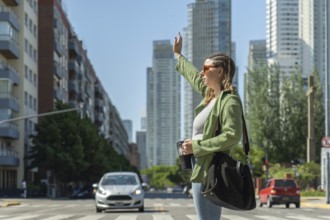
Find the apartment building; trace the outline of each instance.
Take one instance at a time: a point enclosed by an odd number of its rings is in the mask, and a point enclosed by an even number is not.
[[[68,104],[73,108],[78,108],[83,103],[83,114],[91,119],[98,127],[102,135],[112,143],[118,152],[128,157],[128,138],[116,108],[111,102],[108,95],[99,81],[82,42],[73,30],[65,11],[61,0],[0,0],[0,115],[0,197],[5,192],[14,191],[20,188],[22,180],[28,180],[28,183],[34,182],[40,169],[36,168],[28,170],[29,162],[27,158],[29,150],[32,144],[29,136],[34,133],[38,119],[35,115],[55,110],[56,103],[60,101]],[[35,117],[26,117],[31,115]]]
[[[37,114],[38,108],[38,9],[37,0],[28,0],[24,1],[14,0],[4,0],[0,2],[0,26],[1,24],[0,46],[0,121],[7,120],[24,116],[29,115]],[[22,181],[30,174],[25,168],[27,161],[25,157],[31,143],[28,137],[34,130],[38,118],[30,118],[23,120],[16,120],[0,124],[0,189],[13,188],[19,187]]]

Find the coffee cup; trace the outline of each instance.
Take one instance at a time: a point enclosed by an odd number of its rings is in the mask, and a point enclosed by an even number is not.
[[[179,156],[180,164],[182,170],[190,170],[192,169],[191,158],[193,154],[188,154],[184,155],[183,152],[182,145],[184,141],[180,141],[178,142],[177,143],[177,151]]]

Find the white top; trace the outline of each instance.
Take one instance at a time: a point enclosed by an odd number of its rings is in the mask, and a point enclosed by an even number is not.
[[[217,98],[213,98],[207,105],[195,118],[193,122],[193,127],[192,140],[201,140],[203,136],[203,131],[205,123],[215,103],[216,99]]]

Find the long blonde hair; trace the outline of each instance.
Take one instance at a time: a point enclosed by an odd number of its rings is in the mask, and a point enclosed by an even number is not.
[[[227,90],[233,93],[234,91],[235,93],[236,89],[232,84],[232,80],[235,74],[236,68],[235,69],[235,64],[231,57],[223,53],[219,53],[210,56],[206,59],[210,59],[213,63],[214,66],[218,67],[222,67],[223,69],[224,78],[223,79],[220,83],[220,91]],[[208,88],[206,92],[206,94],[204,98],[204,103],[206,104],[210,102],[215,96],[214,90],[212,88]]]

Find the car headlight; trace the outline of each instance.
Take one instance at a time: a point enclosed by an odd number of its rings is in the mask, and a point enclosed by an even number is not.
[[[103,195],[106,195],[106,191],[102,188],[98,188],[97,192]]]
[[[133,191],[132,194],[134,195],[138,195],[142,193],[142,190],[141,189],[137,189]]]

